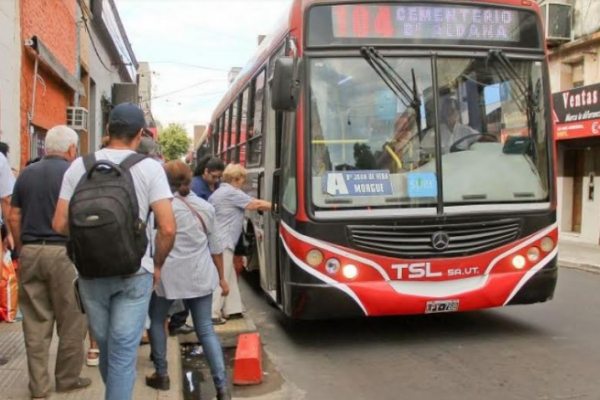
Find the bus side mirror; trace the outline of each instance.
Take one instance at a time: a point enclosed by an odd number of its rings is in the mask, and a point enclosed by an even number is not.
[[[276,111],[295,111],[298,105],[300,93],[300,79],[299,81],[301,62],[295,57],[282,57],[276,60],[274,70],[271,89],[272,93],[271,104],[272,108]]]

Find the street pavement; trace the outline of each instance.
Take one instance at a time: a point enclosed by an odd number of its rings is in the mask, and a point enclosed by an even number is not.
[[[243,300],[261,335],[266,353],[276,366],[284,382],[270,394],[252,398],[268,400],[362,400],[572,400],[600,400],[600,348],[598,344],[600,328],[600,274],[562,268],[560,274],[555,299],[545,304],[518,306],[469,313],[321,322],[289,325],[281,313],[267,304],[259,288],[256,275],[242,279]],[[238,388],[235,394],[246,397],[244,390]]]
[[[579,269],[593,272],[600,273],[600,246],[591,244],[579,243],[576,240],[573,239],[569,240],[561,240],[559,244],[559,262],[562,267]]]
[[[8,358],[8,363],[0,367],[0,400],[29,400],[27,363],[21,323],[17,322],[12,324],[0,323],[0,356]],[[174,337],[169,337],[167,345],[167,357],[171,380],[171,391],[161,392],[145,386],[144,377],[155,371],[149,358],[150,346],[141,346],[138,354],[137,371],[137,378],[134,390],[133,400],[183,400],[181,364],[180,360],[181,356],[178,338]],[[92,385],[88,388],[66,394],[49,393],[47,399],[56,400],[104,400],[104,387],[97,367],[88,367],[84,365],[81,376],[92,378]],[[52,375],[56,361],[57,341],[55,332],[53,341],[50,350],[49,370]]]

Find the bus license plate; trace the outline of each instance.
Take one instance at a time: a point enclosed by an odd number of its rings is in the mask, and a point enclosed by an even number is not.
[[[445,300],[443,301],[431,301],[427,302],[425,314],[433,313],[454,312],[458,311],[459,304],[459,300]]]

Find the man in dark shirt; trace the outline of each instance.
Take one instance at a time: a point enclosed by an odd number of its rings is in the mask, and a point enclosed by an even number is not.
[[[52,222],[64,175],[77,154],[78,135],[73,130],[65,126],[57,126],[47,133],[45,141],[46,156],[39,162],[32,164],[24,170],[17,180],[12,198],[10,224],[16,247],[20,252],[19,285],[19,302],[23,316],[23,328],[27,355],[31,395],[33,399],[47,397],[51,386],[48,368],[49,349],[55,322],[59,340],[55,376],[56,390],[61,393],[84,388],[91,384],[91,379],[80,377],[83,362],[84,340],[86,329],[85,317],[79,309],[73,285],[77,276],[75,268],[67,256],[66,246],[67,238],[52,230]]]
[[[191,185],[191,190],[199,197],[207,201],[214,191],[219,188],[219,183],[225,169],[225,165],[223,161],[215,157],[210,156],[206,156],[199,161]]]

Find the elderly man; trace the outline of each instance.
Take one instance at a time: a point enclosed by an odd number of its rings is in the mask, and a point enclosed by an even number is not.
[[[20,252],[19,287],[19,300],[23,318],[23,325],[29,372],[29,387],[32,398],[46,398],[50,389],[50,378],[48,372],[48,358],[55,322],[59,340],[55,376],[57,392],[66,392],[87,387],[92,383],[90,379],[80,377],[82,367],[86,326],[85,316],[79,310],[73,286],[77,271],[67,256],[66,245],[68,239],[51,228],[64,174],[77,155],[78,136],[75,131],[65,126],[58,126],[48,131],[45,142],[46,155],[42,160],[27,167],[17,180],[13,194],[10,224],[16,247]]]

